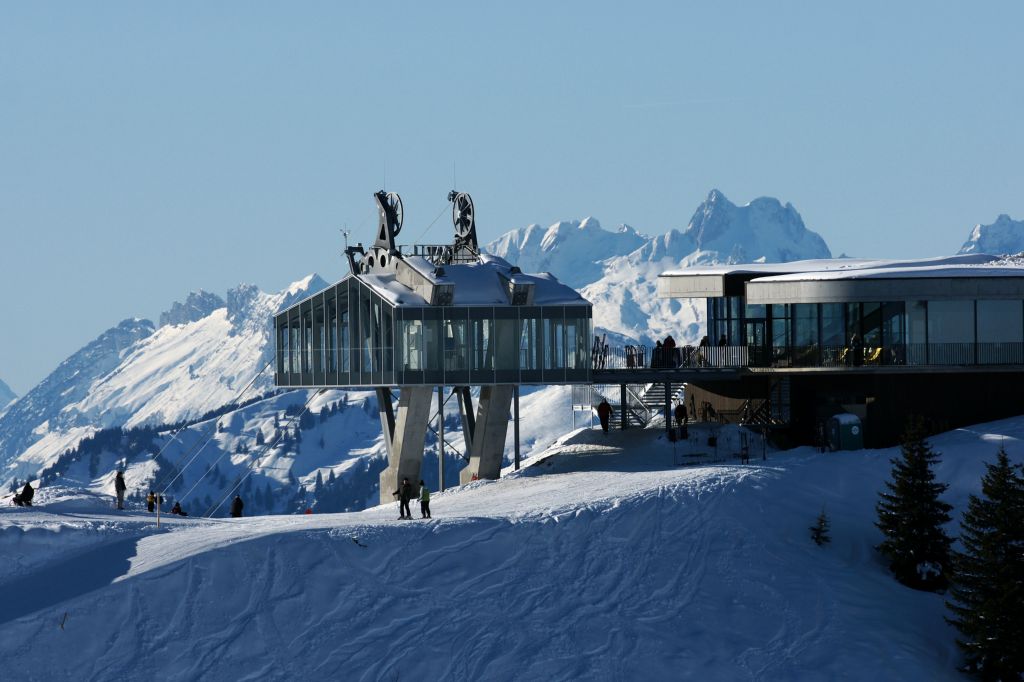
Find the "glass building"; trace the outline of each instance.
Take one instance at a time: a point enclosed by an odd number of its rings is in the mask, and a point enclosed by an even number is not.
[[[276,384],[283,387],[360,387],[424,385],[559,384],[590,381],[592,307],[573,290],[556,282],[523,275],[498,258],[484,263],[445,266],[444,274],[435,278],[434,287],[451,287],[450,300],[434,306],[408,288],[396,296],[396,289],[406,288],[395,278],[353,275],[275,315]],[[544,288],[544,304],[515,304],[510,300],[495,300],[491,287],[485,292],[472,280],[516,281],[519,287]],[[456,284],[460,268],[468,271],[464,288]]]
[[[973,365],[1024,364],[1024,269],[1002,263],[990,255],[967,256],[896,263],[873,261],[840,260],[697,268],[662,274],[658,290],[663,297],[698,297],[707,299],[707,345],[739,349],[728,357],[739,359],[739,364],[754,367],[858,367],[908,365]]]

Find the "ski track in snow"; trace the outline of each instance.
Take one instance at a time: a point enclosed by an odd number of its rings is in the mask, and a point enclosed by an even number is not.
[[[393,504],[350,514],[262,517],[233,520],[171,519],[158,532],[151,517],[133,513],[2,510],[0,541],[7,554],[22,553],[0,578],[9,614],[0,623],[0,657],[26,663],[27,679],[357,679],[759,679],[958,679],[953,631],[943,622],[943,597],[902,588],[888,575],[874,551],[873,507],[893,450],[821,455],[802,449],[741,465],[672,466],[672,452],[654,429],[613,434],[581,429],[497,482],[478,482],[433,496],[434,521],[398,522]],[[1012,456],[1024,429],[1024,418],[997,423],[994,429],[960,430],[935,439],[944,456],[939,477],[953,482],[949,497],[961,507],[1001,433]],[[820,549],[810,541],[808,527],[824,504],[832,521],[832,544]]]

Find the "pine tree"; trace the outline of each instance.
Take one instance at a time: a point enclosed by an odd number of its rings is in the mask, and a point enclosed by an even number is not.
[[[982,498],[971,495],[961,525],[961,540],[964,550],[953,554],[952,602],[946,602],[955,617],[947,620],[960,631],[962,638],[957,640],[967,659],[966,669],[980,674],[983,679],[1018,680],[1024,677],[1024,477],[1018,467],[1011,465],[1004,449],[1000,448],[995,464],[986,464],[987,471],[981,482]]]
[[[890,569],[901,583],[917,589],[936,590],[944,588],[947,584],[951,541],[942,526],[951,520],[949,513],[952,507],[938,498],[949,486],[936,482],[932,467],[940,457],[932,450],[925,439],[923,425],[916,420],[908,428],[903,438],[901,459],[893,459],[892,480],[885,483],[888,492],[879,493],[880,499],[876,506],[878,517],[876,524],[886,538],[877,548],[890,563]]]
[[[832,540],[828,533],[830,528],[830,523],[823,507],[817,519],[816,524],[810,528],[811,536],[815,543],[819,546],[829,543]]]
[[[265,438],[263,432],[261,428],[257,429],[255,443],[256,441],[256,445],[261,446],[265,444]]]
[[[314,495],[318,497],[321,493],[323,488],[323,479],[322,474],[319,469],[315,480]]]

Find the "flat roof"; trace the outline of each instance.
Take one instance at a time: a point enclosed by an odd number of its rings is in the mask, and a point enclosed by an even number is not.
[[[769,264],[733,264],[687,268],[666,272],[658,278],[659,297],[676,298],[701,298],[744,294],[749,304],[843,302],[890,300],[1001,298],[1024,299],[1024,259],[983,254],[966,254],[946,257],[908,260],[833,259]]]

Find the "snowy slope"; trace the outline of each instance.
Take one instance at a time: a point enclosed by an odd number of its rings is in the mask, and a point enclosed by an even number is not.
[[[391,505],[359,513],[224,520],[172,519],[158,532],[147,515],[88,509],[87,498],[30,511],[0,507],[0,548],[16,559],[0,569],[6,607],[0,617],[0,657],[28,661],[26,679],[106,679],[113,669],[126,678],[195,679],[840,679],[959,679],[954,632],[944,621],[943,596],[903,588],[889,576],[873,548],[880,538],[873,525],[876,494],[888,474],[893,450],[819,454],[805,449],[774,454],[748,465],[673,466],[673,452],[655,429],[602,435],[588,430],[567,436],[520,473],[433,496],[434,521],[397,522]],[[945,498],[955,505],[957,518],[1000,442],[1018,463],[1023,455],[1024,419],[1018,418],[939,436],[932,442],[944,455],[937,477],[952,484]],[[832,519],[832,544],[814,546],[807,530],[823,506]]]
[[[30,475],[29,468],[48,464],[68,446],[96,429],[113,426],[133,426],[145,423],[169,423],[195,417],[232,401],[271,356],[270,319],[277,309],[326,286],[324,280],[312,274],[275,294],[265,294],[252,285],[242,285],[228,292],[227,303],[199,319],[182,324],[168,323],[156,331],[149,320],[127,320],[78,351],[0,417],[0,465],[9,469],[5,474]],[[272,387],[272,373],[264,373],[249,394],[256,395]]]
[[[15,392],[0,378],[0,417],[3,414],[13,401],[17,399]]]
[[[1015,221],[1005,214],[1000,214],[994,223],[987,225],[978,224],[972,230],[967,240],[962,246],[959,253],[1014,254],[1024,252],[1024,221]]]

